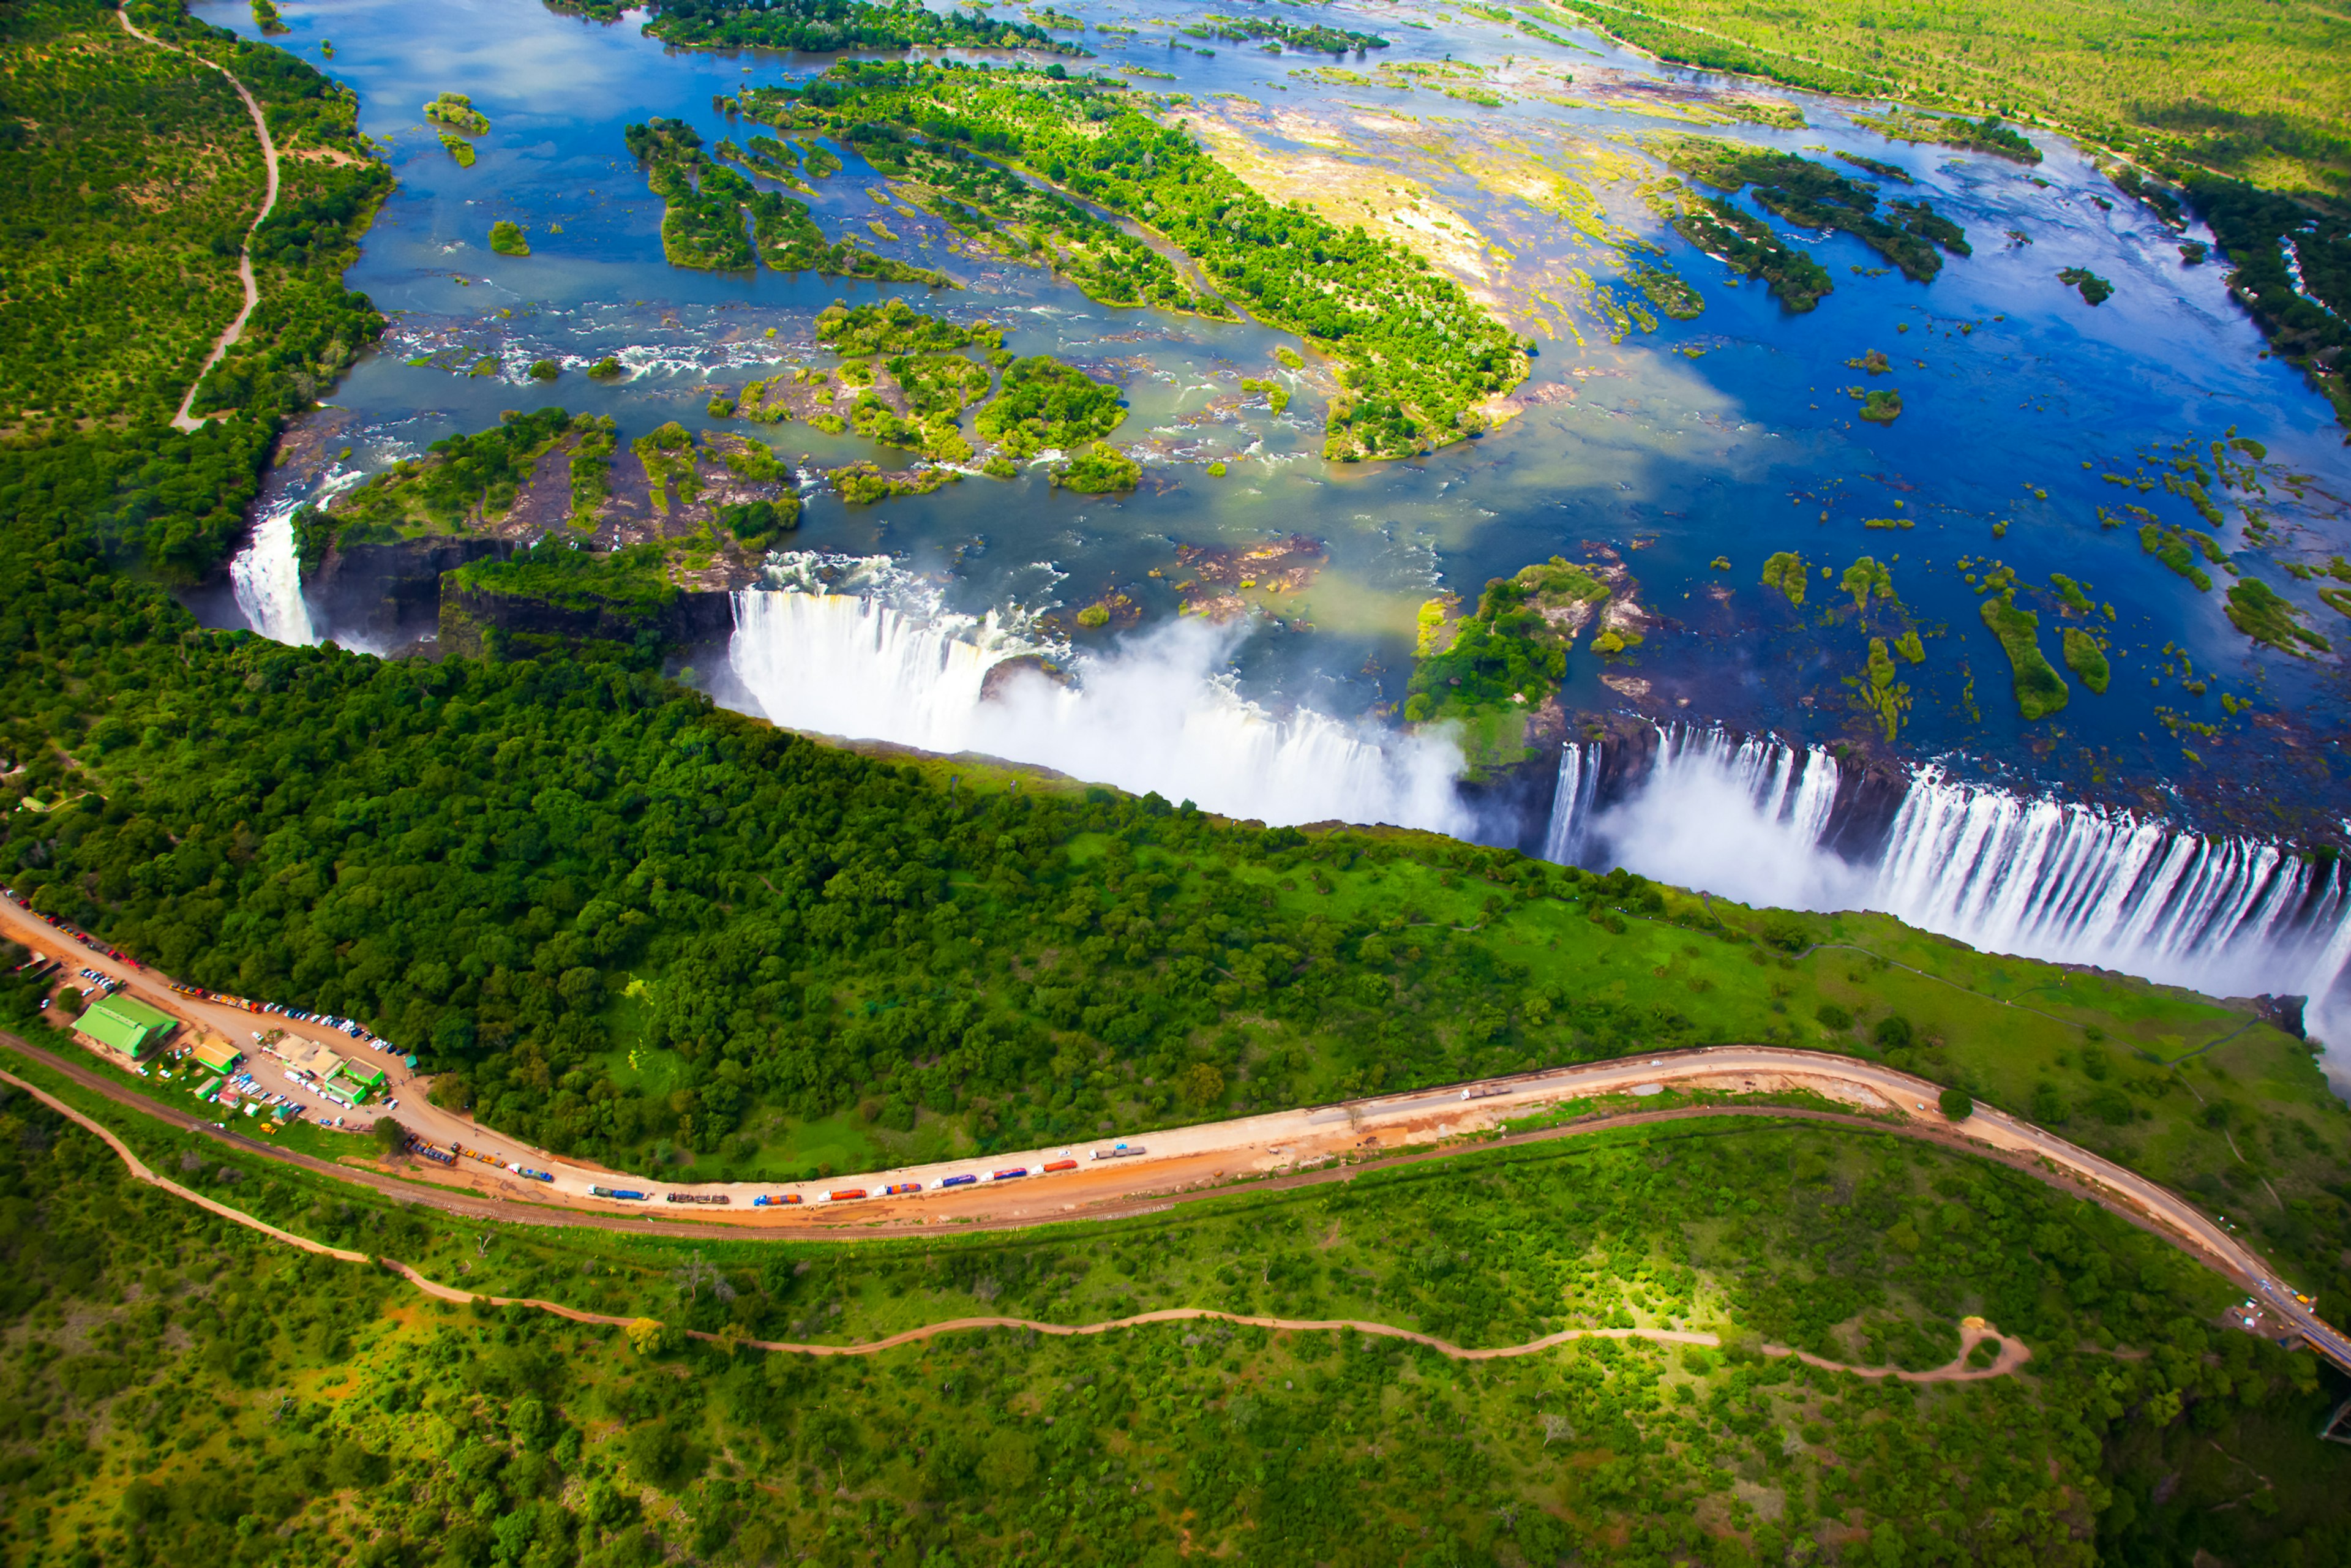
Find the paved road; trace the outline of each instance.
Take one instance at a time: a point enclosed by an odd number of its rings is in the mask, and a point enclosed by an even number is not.
[[[251,237],[274,209],[280,187],[278,156],[260,106],[242,82],[225,67],[172,45],[140,29],[131,20],[126,9],[115,12],[123,29],[132,37],[155,47],[183,54],[225,77],[242,99],[257,134],[266,170],[266,199],[248,229],[239,260],[239,271],[244,298],[239,313],[219,336],[190,386],[172,423],[185,433],[198,429],[205,421],[192,416],[193,403],[205,377],[240,337],[259,298],[251,256]]]
[[[832,1356],[869,1355],[948,1333],[1004,1328],[1059,1336],[1089,1336],[1154,1323],[1210,1320],[1275,1330],[1324,1332],[1346,1329],[1419,1344],[1456,1360],[1473,1361],[1522,1357],[1583,1338],[1643,1340],[1719,1348],[1720,1336],[1708,1332],[1634,1328],[1570,1329],[1513,1345],[1467,1349],[1433,1335],[1372,1320],[1297,1320],[1232,1313],[1213,1309],[1173,1308],[1071,1326],[1003,1316],[961,1318],[924,1324],[872,1341],[847,1344],[737,1339],[732,1343],[768,1351]],[[0,1076],[99,1136],[121,1158],[134,1178],[298,1249],[348,1262],[378,1264],[432,1297],[463,1304],[477,1299],[475,1293],[432,1280],[403,1262],[334,1247],[279,1228],[158,1175],[109,1128],[56,1097],[5,1071]],[[1759,1347],[1768,1356],[1793,1355],[1813,1365],[1873,1379],[1890,1377],[1915,1383],[1980,1381],[2009,1375],[2031,1359],[2029,1347],[1973,1317],[1962,1321],[1959,1352],[1949,1364],[1924,1371],[1855,1366],[1775,1344]],[[485,1296],[477,1298],[496,1307],[519,1306],[546,1312],[577,1322],[627,1327],[637,1320],[538,1299]],[[2000,1345],[1994,1360],[1980,1367],[1970,1364],[1970,1354],[1986,1339]],[[694,1338],[726,1343],[726,1335],[687,1330]]]
[[[726,1206],[683,1207],[695,1218],[799,1234],[853,1227],[859,1233],[914,1232],[942,1223],[1007,1229],[1073,1218],[1109,1218],[1145,1210],[1243,1178],[1288,1182],[1344,1176],[1346,1168],[1315,1168],[1465,1135],[1491,1134],[1504,1122],[1580,1100],[1654,1093],[1667,1085],[1732,1094],[1808,1092],[1850,1106],[1869,1124],[1991,1155],[2129,1217],[2242,1285],[2270,1317],[2351,1373],[2351,1339],[2325,1321],[2258,1255],[2195,1204],[2152,1181],[2033,1125],[1986,1106],[1955,1125],[1936,1109],[1941,1086],[1879,1064],[1819,1051],[1722,1045],[1518,1074],[1440,1092],[1422,1091],[1158,1131],[1138,1138],[1145,1152],[1133,1158],[1093,1159],[1111,1141],[904,1167],[815,1184],[675,1184],[629,1176],[528,1147],[413,1097],[402,1100],[401,1120],[437,1142],[456,1142],[489,1159],[549,1172],[551,1182],[532,1182],[480,1158],[423,1173],[430,1182],[472,1192],[438,1191],[428,1200],[447,1210],[538,1223],[588,1223],[612,1229],[665,1229],[663,1222],[614,1212],[634,1207],[593,1197],[591,1186],[727,1198]],[[141,998],[225,1033],[265,1019],[173,995],[159,976],[89,953],[15,904],[0,901],[0,929],[82,967],[127,977]],[[414,1200],[425,1196],[417,1184],[297,1156],[298,1162]],[[878,1193],[893,1185],[915,1189],[902,1197],[830,1204],[827,1190]],[[129,1103],[140,1097],[83,1068],[75,1075]],[[338,1033],[319,1029],[314,1037],[349,1055],[370,1056]],[[796,1207],[752,1207],[760,1196],[801,1197]],[[395,1093],[409,1086],[404,1068],[389,1061]],[[950,1190],[934,1185],[953,1175],[982,1179]],[[1074,1159],[1076,1169],[1042,1176],[1044,1164]]]

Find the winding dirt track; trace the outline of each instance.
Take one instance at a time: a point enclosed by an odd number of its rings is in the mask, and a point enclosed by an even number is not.
[[[1716,1348],[1720,1337],[1705,1332],[1640,1329],[1569,1329],[1516,1345],[1466,1349],[1437,1337],[1381,1322],[1360,1320],[1298,1320],[1232,1313],[1208,1309],[1176,1307],[1075,1326],[1004,1316],[958,1318],[920,1326],[865,1343],[847,1345],[758,1340],[686,1330],[691,1338],[768,1351],[829,1357],[871,1355],[949,1333],[1003,1329],[1063,1337],[1096,1335],[1149,1324],[1208,1320],[1273,1330],[1326,1332],[1351,1329],[1364,1334],[1406,1341],[1463,1362],[1507,1359],[1536,1354],[1579,1338],[1632,1339]],[[308,1252],[350,1263],[373,1264],[404,1280],[426,1295],[451,1302],[534,1309],[585,1324],[626,1328],[638,1320],[586,1311],[538,1299],[479,1295],[434,1281],[398,1260],[331,1246],[287,1231],[178,1184],[156,1172],[109,1128],[35,1085],[1,1070],[0,1077],[103,1140],[137,1179],[224,1218]],[[1924,1371],[1856,1367],[1774,1344],[1760,1347],[1769,1356],[1792,1355],[1810,1365],[1877,1380],[1889,1376],[1914,1383],[1979,1381],[2009,1375],[2031,1359],[2025,1343],[2003,1335],[1978,1318],[1962,1322],[1960,1352],[1949,1365]],[[1995,1359],[1981,1367],[1969,1364],[1970,1354],[1987,1338],[2001,1346]]]
[[[242,99],[258,137],[266,170],[266,199],[248,229],[239,259],[239,271],[245,302],[236,316],[220,335],[200,368],[172,423],[183,432],[193,432],[205,422],[192,415],[193,403],[204,379],[239,338],[259,298],[251,256],[252,236],[272,213],[280,190],[278,156],[260,106],[244,84],[228,68],[142,31],[132,23],[126,9],[115,12],[123,29],[131,37],[156,47],[185,55],[193,61],[222,73]]]

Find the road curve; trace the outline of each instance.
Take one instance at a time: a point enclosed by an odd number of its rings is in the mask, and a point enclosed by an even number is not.
[[[1781,1073],[1844,1090],[1871,1086],[1914,1098],[1882,1105],[1892,1116],[1865,1116],[1797,1106],[1717,1104],[1597,1114],[1558,1125],[1438,1146],[1417,1145],[1370,1162],[1268,1172],[1250,1184],[1251,1190],[1280,1190],[1346,1180],[1370,1170],[1443,1159],[1485,1147],[1548,1141],[1636,1125],[1727,1117],[1812,1121],[1909,1136],[1995,1161],[2105,1207],[2253,1291],[2268,1311],[2335,1365],[2351,1373],[2351,1342],[2273,1278],[2267,1263],[2184,1199],[2146,1178],[1987,1106],[1955,1124],[1931,1108],[1936,1086],[1874,1063],[1774,1048],[1719,1047],[1563,1071],[1587,1075],[1580,1092],[1611,1092],[1591,1077],[1637,1079],[1635,1090],[1671,1080],[1706,1086],[1738,1082],[1750,1074],[1731,1064],[1770,1058]],[[569,1207],[423,1186],[262,1144],[156,1103],[85,1067],[0,1031],[0,1042],[120,1105],[235,1145],[244,1152],[467,1218],[647,1234],[708,1237],[741,1227]],[[1126,1218],[1231,1194],[1228,1184],[1152,1188],[1155,1161],[1145,1159],[1114,1167],[1132,1186],[1117,1197],[1029,1216],[1019,1211],[959,1218],[956,1231],[1010,1231],[1070,1221]],[[902,1215],[865,1224],[762,1224],[756,1233],[820,1241],[939,1235],[937,1223]],[[1527,1082],[1561,1076],[1536,1072],[1454,1092],[1441,1102],[1482,1118],[1500,1103],[1523,1111]],[[1351,1134],[1383,1116],[1414,1118],[1431,1097],[1420,1092],[1352,1106],[1361,1116],[1344,1119]],[[926,1206],[917,1197],[876,1207],[883,1214]],[[237,1212],[190,1193],[210,1210],[243,1220]],[[1246,1130],[1247,1121],[1206,1126]],[[12,1074],[0,1078],[38,1093]],[[1290,1114],[1317,1117],[1329,1107]],[[1445,1134],[1414,1123],[1426,1136]],[[308,1245],[270,1227],[273,1236]]]
[[[1072,1326],[1005,1316],[957,1318],[918,1326],[872,1341],[852,1344],[768,1341],[685,1330],[693,1339],[774,1352],[831,1357],[871,1355],[949,1333],[1003,1329],[1058,1336],[1089,1336],[1152,1324],[1209,1320],[1291,1333],[1354,1330],[1365,1335],[1398,1339],[1466,1363],[1533,1355],[1580,1338],[1629,1339],[1718,1348],[1722,1341],[1714,1333],[1650,1329],[1570,1329],[1513,1345],[1467,1349],[1433,1335],[1367,1320],[1297,1320],[1176,1307]],[[120,1157],[135,1179],[282,1243],[340,1261],[380,1266],[429,1296],[452,1302],[539,1310],[579,1323],[625,1328],[639,1320],[587,1311],[544,1300],[481,1295],[431,1280],[405,1263],[332,1246],[286,1231],[164,1177],[149,1166],[117,1134],[89,1116],[16,1075],[0,1071],[0,1077],[99,1138]],[[2031,1359],[2030,1348],[1975,1317],[1962,1322],[1960,1351],[1949,1364],[1923,1371],[1855,1366],[1775,1344],[1758,1347],[1768,1356],[1793,1355],[1808,1364],[1875,1380],[1889,1376],[1916,1383],[1978,1381],[2009,1375]],[[2001,1346],[1993,1361],[1980,1367],[1970,1364],[1970,1354],[1987,1338]]]
[[[238,340],[259,298],[251,256],[252,235],[271,214],[280,191],[279,161],[260,105],[240,79],[225,67],[146,33],[132,23],[125,8],[115,12],[123,29],[133,37],[155,47],[184,55],[225,76],[243,100],[257,134],[266,167],[266,200],[249,227],[238,259],[244,298],[241,309],[215,342],[197,373],[172,423],[183,432],[193,432],[205,422],[192,415],[193,404],[204,380]]]

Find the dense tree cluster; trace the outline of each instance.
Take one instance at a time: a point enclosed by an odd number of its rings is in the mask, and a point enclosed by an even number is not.
[[[289,1250],[130,1182],[104,1145],[11,1092],[0,1092],[0,1324],[27,1345],[0,1392],[0,1507],[18,1541],[119,1559],[295,1566],[348,1547],[357,1562],[472,1568],[643,1568],[683,1557],[730,1568],[773,1561],[1181,1563],[1183,1547],[1273,1563],[1552,1564],[1593,1561],[1724,1563],[2185,1561],[2335,1563],[2351,1548],[2326,1466],[2290,1463],[2332,1402],[2310,1357],[2206,1326],[2223,1288],[2151,1237],[2023,1176],[1862,1134],[1710,1123],[1515,1151],[1107,1226],[890,1244],[629,1238],[545,1228],[457,1227],[236,1154],[127,1128],[172,1178],[291,1230],[495,1292],[636,1317],[625,1331],[522,1309],[422,1305],[389,1275]],[[1082,1339],[956,1333],[868,1358],[822,1359],[734,1348],[726,1335],[847,1343],[945,1318],[1001,1312],[1073,1323],[1167,1306],[1412,1324],[1466,1344],[1508,1344],[1555,1326],[1701,1325],[1724,1334],[1720,1350],[1592,1338],[1529,1357],[1469,1364],[1359,1332],[1274,1333],[1208,1320]],[[1793,1342],[1861,1365],[1945,1364],[1966,1310],[2032,1342],[2031,1375],[1934,1387],[1865,1379],[1758,1353],[1758,1341]],[[226,1469],[203,1462],[215,1443],[252,1460]]]
[[[1751,184],[1758,205],[1786,221],[1809,229],[1842,230],[1854,235],[1895,264],[1913,281],[1931,281],[1943,263],[1937,246],[1957,256],[1971,254],[1962,230],[1922,201],[1893,203],[1894,222],[1877,214],[1876,189],[1807,158],[1715,139],[1685,135],[1654,138],[1647,145],[1661,159],[1701,183],[1734,194]]]
[[[895,50],[912,47],[1002,48],[1082,56],[1084,49],[1059,39],[1036,24],[987,16],[977,10],[933,11],[912,0],[658,0],[642,31],[674,46],[733,49],[757,47],[826,52],[853,49]],[[547,0],[551,8],[609,22],[617,21],[626,7],[621,0]]]
[[[14,437],[0,452],[0,482],[13,512],[77,528],[111,559],[138,559],[172,578],[193,578],[214,567],[234,542],[280,414],[308,404],[381,329],[369,301],[342,289],[340,274],[391,180],[380,163],[283,159],[280,202],[253,241],[260,301],[238,343],[197,393],[197,408],[234,413],[186,435],[167,425],[212,342],[240,308],[236,257],[263,196],[262,161],[250,120],[229,82],[194,58],[131,38],[108,8],[82,0],[43,0],[0,16],[8,40],[5,111],[21,130],[0,194],[0,423]],[[350,94],[281,51],[246,44],[161,4],[135,7],[141,26],[226,66],[254,92],[282,144],[357,153]],[[69,418],[97,426],[78,436],[61,427]]]
[[[1405,455],[1476,434],[1485,428],[1476,405],[1522,381],[1527,361],[1514,336],[1460,287],[1409,251],[1356,227],[1343,230],[1297,204],[1277,207],[1220,166],[1183,131],[1151,120],[1113,83],[1061,80],[1030,72],[845,62],[807,88],[773,89],[757,101],[844,129],[878,168],[925,182],[937,165],[973,164],[981,155],[1019,163],[1092,202],[1155,227],[1196,258],[1217,285],[1268,323],[1311,337],[1342,359],[1343,396],[1332,404],[1325,453],[1335,459]],[[920,135],[923,162],[906,151]]]
[[[1530,708],[1552,695],[1565,672],[1565,653],[1583,619],[1610,595],[1606,585],[1585,570],[1557,558],[1487,583],[1473,612],[1454,620],[1444,617],[1441,602],[1424,612],[1426,630],[1409,684],[1405,717],[1411,722],[1471,717],[1505,707]]]
[[[198,61],[131,38],[96,0],[35,0],[0,11],[0,114],[13,130],[0,195],[0,429],[47,417],[169,416],[176,408],[213,339],[236,313],[242,298],[236,267],[240,243],[263,198],[263,160],[249,120],[230,83]]]
[[[1028,457],[1046,449],[1070,449],[1110,434],[1126,417],[1123,395],[1115,385],[1095,382],[1080,371],[1047,356],[1016,360],[1003,369],[1001,392],[977,416],[977,429],[983,437],[998,442],[1012,457]]]
[[[2206,220],[2233,267],[2232,289],[2286,357],[2301,368],[2336,407],[2340,419],[2351,423],[2351,387],[2346,387],[2344,361],[2351,350],[2351,226],[2339,214],[2316,212],[2290,197],[2265,192],[2245,183],[2207,177],[2191,182],[2189,192],[2197,213]]]
[[[681,120],[656,119],[647,124],[626,126],[623,136],[631,153],[645,165],[650,186],[665,203],[662,231],[665,255],[672,265],[705,269],[748,271],[756,257],[772,270],[950,286],[944,274],[882,256],[850,240],[828,241],[805,204],[778,192],[758,190],[750,180],[705,153],[699,134]],[[744,211],[751,214],[751,234],[746,237]]]

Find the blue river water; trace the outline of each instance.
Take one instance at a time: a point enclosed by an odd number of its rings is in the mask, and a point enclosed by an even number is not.
[[[1275,171],[1308,159],[1416,188],[1480,241],[1454,258],[1468,285],[1540,347],[1516,414],[1483,438],[1405,463],[1334,466],[1318,457],[1322,399],[1311,376],[1281,416],[1239,394],[1239,379],[1274,374],[1279,332],[1094,304],[1061,279],[959,253],[943,225],[869,193],[882,183],[852,154],[811,202],[829,231],[865,236],[878,213],[899,240],[879,246],[956,276],[964,290],[884,289],[810,276],[700,274],[664,263],[656,201],[622,145],[622,126],[660,114],[686,119],[709,141],[747,132],[713,110],[713,95],[823,70],[825,57],[684,50],[521,0],[339,0],[284,5],[285,45],[351,84],[400,180],[349,277],[394,323],[323,413],[362,470],[545,401],[615,416],[625,440],[671,418],[702,428],[708,396],[789,362],[820,361],[809,322],[832,300],[904,292],[925,308],[1007,322],[1015,351],[1057,353],[1124,385],[1133,413],[1115,438],[1145,462],[1146,483],[1130,497],[1071,497],[1035,472],[860,509],[815,496],[792,549],[847,557],[898,555],[958,612],[1037,612],[1128,593],[1142,624],[1061,632],[1085,649],[1147,637],[1176,618],[1174,547],[1314,536],[1330,558],[1299,608],[1262,615],[1212,651],[1251,698],[1384,724],[1403,696],[1417,605],[1553,555],[1621,561],[1649,619],[1644,642],[1618,661],[1575,654],[1562,701],[1862,745],[1978,776],[2239,821],[2271,807],[2301,826],[2344,815],[2344,664],[2257,648],[2224,614],[2225,571],[2203,592],[2142,549],[2132,505],[2186,532],[2196,517],[2179,495],[2113,484],[2232,434],[2261,444],[2260,495],[2215,488],[2231,566],[2291,599],[2335,649],[2351,647],[2351,623],[2284,568],[2351,554],[2351,464],[2339,426],[2228,298],[2224,263],[2184,264],[2177,232],[2115,189],[2079,150],[2041,132],[2042,164],[1890,141],[1853,116],[1883,110],[1666,68],[1582,32],[1570,47],[1428,6],[1335,4],[1299,16],[1384,36],[1390,48],[1336,61],[1178,35],[1205,6],[1086,4],[1088,68],[1128,73],[1138,89],[1182,93]],[[1632,192],[1664,172],[1642,141],[1677,131],[1892,163],[1966,234],[1974,252],[1916,285],[1849,236],[1784,233],[1829,268],[1835,290],[1800,316],[1672,235]],[[1613,338],[1603,314],[1560,289],[1575,267],[1610,284],[1614,261],[1498,168],[1569,170],[1704,295],[1704,314]],[[2028,725],[1967,574],[2011,568],[2058,662],[2056,573],[2081,583],[2115,664],[2112,687]],[[1926,659],[1900,669],[1914,699],[1892,746],[1855,699],[1871,636],[1918,630]],[[446,154],[419,107],[441,91],[465,92],[493,123],[470,170]],[[1833,576],[1864,555],[1886,565],[1900,602],[1857,617]],[[1802,129],[1705,121],[1707,103],[1743,91],[1797,106]],[[820,466],[886,455],[795,424],[768,436]],[[1800,552],[1812,589],[1801,612],[1759,580],[1767,555]],[[1475,67],[1489,105],[1390,67]],[[1904,412],[1883,427],[1855,418],[1860,386],[1898,389]],[[2114,297],[2094,308],[2055,274],[2076,266],[2113,280]],[[492,255],[489,225],[510,217],[530,232],[528,258]],[[576,372],[611,352],[632,374],[606,386]],[[246,7],[223,2],[197,13],[254,37]],[[544,356],[568,371],[542,392],[520,370]],[[2266,518],[2266,544],[2247,540],[2245,502]],[[1874,349],[1892,368],[1874,378],[1852,364]]]

